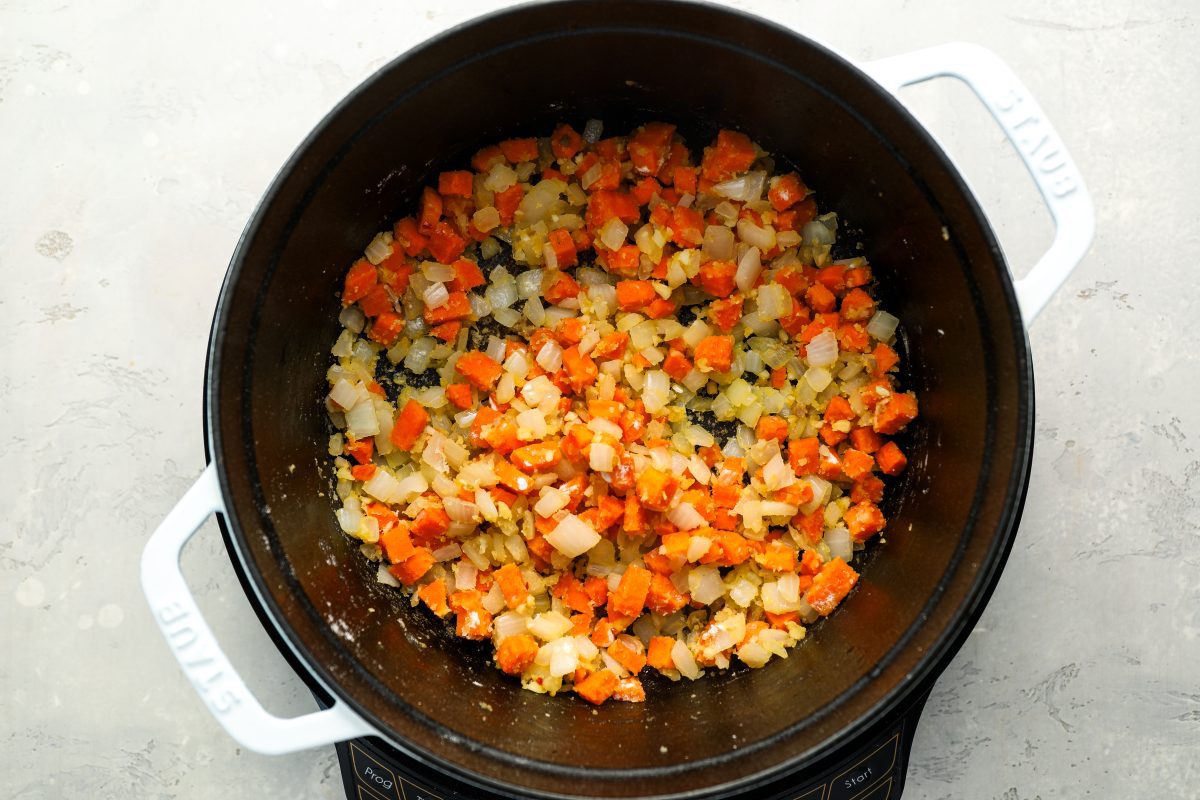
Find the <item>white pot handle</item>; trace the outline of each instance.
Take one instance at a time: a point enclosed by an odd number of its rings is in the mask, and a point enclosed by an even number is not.
[[[185,544],[212,513],[225,511],[215,468],[211,463],[153,533],[143,552],[141,562],[141,582],[153,614],[179,664],[215,718],[233,738],[247,748],[265,754],[281,754],[329,744],[364,735],[376,735],[376,731],[342,703],[336,702],[331,708],[293,718],[279,718],[266,711],[248,689],[223,652],[199,610],[180,570],[180,554]]]
[[[936,77],[958,77],[978,96],[1001,126],[1037,185],[1056,223],[1056,232],[1052,245],[1025,277],[1014,281],[1025,325],[1029,326],[1086,254],[1095,232],[1094,206],[1082,178],[1060,138],[1034,98],[1011,69],[990,50],[970,43],[950,43],[860,64],[862,69],[895,96],[901,88]]]

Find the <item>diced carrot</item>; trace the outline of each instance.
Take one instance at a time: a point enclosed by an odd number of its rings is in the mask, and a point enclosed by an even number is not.
[[[456,232],[448,222],[441,221],[436,223],[429,235],[428,249],[437,261],[444,264],[451,264],[462,254],[466,247],[467,241]]]
[[[819,312],[829,312],[833,311],[836,305],[836,298],[831,290],[819,283],[809,287],[805,294],[806,301],[813,310]]]
[[[875,465],[875,459],[869,454],[853,448],[847,448],[842,455],[842,469],[844,474],[853,481],[858,481],[863,477],[870,474]]]
[[[714,260],[703,264],[692,282],[702,290],[716,297],[725,298],[734,292],[736,288],[735,280],[737,265],[731,261],[722,261]]]
[[[556,159],[561,162],[573,158],[583,147],[584,143],[580,134],[571,126],[565,123],[560,123],[554,130],[550,138],[551,149]]]
[[[595,359],[609,360],[619,358],[624,354],[629,338],[628,334],[624,332],[615,332],[602,338],[590,354]]]
[[[579,285],[573,277],[566,273],[559,273],[555,280],[547,289],[544,294],[545,300],[553,304],[558,304],[567,299],[577,297],[580,290]],[[564,264],[560,259],[560,267]],[[570,263],[574,263],[573,256]]]
[[[866,502],[878,503],[882,500],[884,489],[884,482],[875,475],[869,475],[854,484],[851,493],[851,501],[855,503]]]
[[[652,577],[646,601],[647,608],[653,613],[663,615],[671,614],[684,608],[690,600],[689,596],[679,591],[667,575],[655,573]]]
[[[767,621],[771,627],[777,630],[787,630],[787,625],[789,622],[794,623],[798,623],[800,619],[799,611],[791,611],[780,613],[764,612]]]
[[[411,257],[415,257],[425,250],[429,239],[421,233],[419,225],[416,219],[412,217],[405,217],[394,224],[393,229],[394,244],[399,245],[405,254]]]
[[[661,297],[655,297],[646,308],[644,312],[649,319],[661,319],[675,315],[676,305],[671,301]]]
[[[403,562],[391,565],[388,569],[395,578],[405,585],[411,585],[415,583],[428,572],[435,562],[431,550],[423,547],[418,549]]]
[[[635,170],[644,175],[655,175],[661,170],[669,154],[672,139],[675,129],[674,125],[658,122],[646,123],[628,142],[627,149]]]
[[[641,255],[640,251],[636,245],[624,245],[607,255],[607,264],[610,271],[618,275],[627,276],[633,276],[637,274],[640,263]]]
[[[675,476],[662,471],[654,467],[647,467],[636,479],[637,499],[642,506],[655,511],[666,511],[678,486],[678,480]]]
[[[675,167],[673,171],[673,185],[680,193],[696,195],[697,191],[697,170],[693,167]]]
[[[899,357],[893,348],[881,342],[877,344],[872,353],[875,365],[871,373],[877,377],[882,376],[896,367],[899,362]]]
[[[784,211],[790,208],[805,197],[810,192],[795,172],[771,179],[768,198],[774,208],[778,211]]]
[[[532,664],[539,650],[536,640],[530,634],[516,634],[502,640],[496,650],[496,662],[500,669],[509,675],[519,675]]]
[[[416,551],[412,542],[407,525],[397,525],[380,535],[380,544],[388,560],[393,563],[401,563],[408,559]]]
[[[376,286],[378,279],[377,268],[365,259],[360,259],[353,264],[348,272],[345,279],[342,296],[342,303],[347,306],[363,298]]]
[[[578,344],[582,339],[586,331],[586,327],[584,321],[578,317],[569,317],[560,321],[554,332],[555,337],[562,344],[568,346]]]
[[[535,161],[538,157],[538,147],[536,138],[523,138],[501,141],[498,146],[505,159],[511,164],[515,164],[526,161]]]
[[[804,598],[807,603],[822,616],[830,614],[858,581],[858,573],[841,558],[834,558],[823,566],[814,578],[814,583],[805,594]]]
[[[503,372],[503,367],[485,353],[478,351],[467,351],[455,362],[455,369],[477,388],[483,391],[490,391]]]
[[[681,206],[676,206],[672,211],[670,228],[672,241],[682,248],[698,247],[703,240],[705,224],[704,220],[700,213],[694,209]]]
[[[663,188],[661,184],[653,177],[644,177],[637,181],[630,191],[631,195],[640,207],[648,204],[654,196],[661,195]]]
[[[452,292],[466,292],[485,284],[486,280],[477,263],[469,259],[458,259],[452,264],[456,276],[446,284],[448,290]]]
[[[731,336],[708,336],[699,342],[695,348],[694,359],[696,368],[702,372],[716,372],[721,373],[729,371],[732,364],[732,358],[733,340]]]
[[[770,383],[773,388],[780,389],[784,388],[788,382],[788,373],[785,365],[771,370],[770,375]]]
[[[843,520],[852,536],[855,540],[861,542],[882,531],[886,524],[886,521],[878,507],[871,503],[864,502],[851,506],[843,515]]]
[[[374,452],[374,439],[369,437],[361,440],[349,439],[344,447],[344,452],[360,464],[365,464],[369,462]]]
[[[886,440],[879,434],[869,427],[862,426],[854,428],[850,433],[850,440],[853,447],[865,453],[874,453],[882,447]]]
[[[510,609],[514,609],[520,606],[528,600],[529,594],[528,588],[519,568],[515,563],[508,563],[501,567],[493,573],[494,578],[505,598],[505,602]]]
[[[715,531],[715,537],[708,551],[701,559],[702,564],[715,564],[719,566],[735,566],[745,562],[750,556],[750,549],[746,539],[735,531]]]
[[[582,393],[584,389],[593,384],[598,375],[598,368],[590,355],[582,354],[577,346],[573,346],[563,351],[563,365],[566,370],[569,381],[576,393]]]
[[[447,591],[445,582],[441,579],[437,579],[419,587],[417,591],[418,598],[436,615],[440,617],[447,615],[450,611],[447,602]]]
[[[433,326],[452,321],[459,321],[470,317],[472,312],[469,300],[465,292],[457,291],[450,293],[445,303],[435,308],[426,308],[424,312],[424,318],[427,324]]]
[[[446,342],[451,342],[455,340],[462,327],[462,321],[451,321],[435,326],[429,330],[430,335]]]
[[[820,441],[815,437],[795,439],[788,442],[788,464],[797,475],[807,475],[815,473],[818,467],[820,459],[819,449]]]
[[[473,405],[471,387],[466,384],[457,383],[446,386],[445,391],[446,396],[450,403],[460,409],[468,409]]]
[[[442,215],[443,209],[443,201],[436,191],[430,187],[424,187],[421,200],[418,229],[421,234],[428,236],[432,233]]]
[[[390,435],[391,442],[398,448],[404,451],[411,450],[415,442],[423,432],[429,421],[429,416],[423,406],[414,399],[410,399],[397,416]]]
[[[437,539],[448,531],[450,523],[449,518],[441,504],[428,506],[421,511],[413,521],[411,527],[411,533],[416,540],[423,543]]]
[[[376,317],[370,327],[369,338],[385,346],[389,346],[398,338],[406,323],[403,317],[391,311],[386,311]]]
[[[626,534],[640,533],[646,529],[646,510],[642,509],[642,504],[634,492],[629,492],[625,497],[625,515],[620,523],[620,529],[624,530]]]
[[[720,130],[715,146],[705,148],[701,168],[701,175],[711,181],[722,181],[732,177],[735,173],[747,171],[757,157],[757,152],[753,143],[744,133],[728,130]]]
[[[676,642],[676,638],[664,636],[653,636],[649,642],[647,654],[647,661],[648,665],[661,671],[675,668],[671,652]]]
[[[576,264],[576,248],[570,232],[564,229],[556,229],[549,232],[548,241],[555,254],[558,269],[562,269]]]
[[[744,299],[739,295],[735,295],[726,299],[713,301],[709,306],[709,318],[716,327],[726,333],[730,332],[741,319]]]
[[[641,212],[634,198],[630,194],[609,190],[601,190],[590,193],[586,214],[586,219],[589,230],[596,231],[611,219],[615,217],[628,224],[639,220]]]
[[[608,597],[608,608],[611,613],[634,617],[642,613],[650,587],[652,573],[643,567],[631,565],[626,568],[617,587]]]
[[[623,634],[616,637],[615,641],[607,648],[607,653],[624,668],[636,676],[646,665],[646,656],[644,650],[644,646],[641,641],[627,634]]]
[[[377,466],[372,463],[367,464],[355,465],[351,467],[351,475],[355,480],[364,481],[368,480],[374,475],[377,470]]]
[[[593,606],[598,607],[604,606],[607,602],[608,588],[606,579],[600,576],[590,576],[583,582],[583,588]]]
[[[522,495],[528,494],[535,488],[529,476],[506,459],[497,459],[494,468],[501,484],[516,493]]]
[[[595,705],[600,705],[612,696],[618,685],[618,678],[614,673],[606,669],[602,669],[589,675],[582,681],[575,684],[574,691],[589,702]]]
[[[624,405],[613,400],[593,399],[587,401],[588,412],[591,417],[617,422],[624,410]]]
[[[440,173],[438,179],[438,193],[444,197],[449,196],[470,197],[473,193],[473,175],[470,171],[460,170],[458,171],[449,171]]]
[[[863,289],[853,288],[843,297],[840,310],[843,319],[860,322],[868,320],[874,315],[876,303]]]
[[[376,317],[385,312],[394,310],[391,298],[385,286],[381,284],[377,284],[363,297],[359,301],[359,305],[365,316],[370,317]]]
[[[492,145],[481,149],[472,157],[471,164],[474,170],[478,172],[487,172],[495,165],[504,162],[504,157],[499,147]]]
[[[792,572],[796,570],[797,563],[796,556],[796,550],[781,541],[775,541],[767,544],[761,554],[754,559],[766,569],[778,572]]]
[[[644,702],[646,697],[645,690],[639,678],[635,676],[627,676],[620,679],[611,697],[615,700],[625,702]]]
[[[492,624],[492,615],[482,606],[482,595],[478,590],[471,589],[453,592],[449,598],[449,606],[457,615],[456,634],[461,637],[471,639],[484,639],[489,636]]]
[[[759,418],[756,427],[756,437],[761,440],[774,439],[782,443],[787,439],[788,423],[785,419],[775,416],[763,416]]]
[[[882,472],[892,476],[897,475],[904,470],[907,464],[907,458],[900,448],[893,442],[889,441],[880,448],[876,455],[876,459]]]
[[[874,430],[879,433],[891,435],[896,433],[918,416],[918,410],[917,401],[915,395],[910,393],[892,393],[877,404],[875,410]]]
[[[510,453],[510,458],[515,466],[525,472],[536,472],[552,470],[561,460],[561,453],[557,442],[539,442],[517,448]]]
[[[641,309],[655,299],[658,295],[654,288],[653,282],[646,280],[623,280],[618,282],[616,288],[618,304],[623,311],[635,311]]]
[[[861,324],[846,323],[838,327],[837,336],[839,345],[842,350],[854,352],[865,352],[870,344],[870,336]]]
[[[692,363],[683,353],[673,349],[668,355],[662,365],[662,369],[665,373],[676,381],[682,381],[691,371],[693,367]]]
[[[517,183],[507,189],[496,193],[493,202],[499,214],[502,226],[511,224],[524,194],[524,190],[521,184]]]
[[[845,277],[846,286],[849,288],[855,288],[864,286],[872,280],[872,273],[869,265],[865,264],[847,269]]]
[[[818,283],[834,293],[841,293],[846,289],[845,276],[847,269],[846,265],[834,264],[822,268],[816,272],[816,280]]]

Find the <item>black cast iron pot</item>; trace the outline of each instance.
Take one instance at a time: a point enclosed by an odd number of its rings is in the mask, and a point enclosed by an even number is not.
[[[768,22],[718,7],[653,0],[582,0],[520,7],[460,26],[404,55],[370,78],[324,119],[282,169],[244,231],[222,289],[212,329],[204,392],[209,469],[153,537],[143,560],[143,578],[155,615],[191,680],[229,731],[253,749],[276,753],[368,734],[466,785],[517,797],[769,796],[858,746],[885,720],[918,704],[982,611],[1012,543],[1028,483],[1034,420],[1031,364],[1021,310],[1035,314],[1087,247],[1092,209],[1082,182],[1035,103],[995,58],[973,47],[951,46],[868,65],[871,75],[812,41]],[[906,387],[918,392],[922,416],[907,435],[910,468],[888,493],[886,542],[867,558],[859,587],[836,614],[811,628],[808,641],[764,669],[713,673],[694,683],[650,683],[645,704],[607,704],[596,711],[573,698],[532,695],[489,665],[485,649],[465,644],[382,584],[332,517],[324,375],[337,333],[339,281],[374,233],[414,207],[420,188],[437,171],[462,165],[480,145],[511,136],[542,135],[564,119],[579,128],[591,117],[618,133],[654,118],[674,122],[694,148],[722,126],[741,129],[803,175],[822,203],[856,231],[878,278],[882,304],[901,318]],[[947,156],[887,89],[940,74],[957,74],[977,90],[1023,154],[1061,226],[1055,249],[1016,287],[988,222]],[[334,708],[295,720],[278,720],[263,712],[219,650],[177,571],[178,550],[202,519],[215,509],[247,591],[285,652]],[[1060,164],[1041,163],[1040,135],[1061,153]]]

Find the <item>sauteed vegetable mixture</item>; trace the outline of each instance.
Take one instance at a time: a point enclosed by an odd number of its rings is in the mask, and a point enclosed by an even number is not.
[[[725,129],[701,152],[688,149],[673,125],[651,121],[625,136],[601,137],[602,125],[593,119],[580,132],[562,123],[545,138],[511,139],[478,151],[467,169],[444,172],[423,193],[417,210],[374,238],[346,276],[326,406],[337,429],[328,446],[337,469],[338,523],[379,566],[379,577],[453,625],[458,636],[493,642],[496,665],[538,693],[571,690],[591,702],[645,700],[644,671],[695,680],[706,668],[761,667],[805,638],[805,625],[833,612],[859,580],[851,560],[887,523],[879,508],[887,476],[904,470],[907,457],[891,438],[917,416],[916,396],[896,387],[895,317],[878,308],[865,258],[831,259],[838,219],[822,213],[799,174],[778,172],[772,158],[743,133]]]

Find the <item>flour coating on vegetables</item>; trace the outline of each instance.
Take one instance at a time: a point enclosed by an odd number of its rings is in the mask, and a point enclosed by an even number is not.
[[[876,306],[871,267],[863,258],[831,259],[837,226],[796,173],[776,174],[773,160],[744,134],[724,129],[703,151],[690,151],[672,125],[651,121],[626,136],[603,137],[594,119],[580,132],[562,123],[546,138],[510,139],[477,152],[468,169],[444,172],[423,191],[417,211],[376,236],[346,274],[326,406],[338,431],[328,443],[337,473],[338,523],[379,566],[378,576],[466,638],[492,641],[496,666],[536,692],[573,691],[591,703],[645,700],[644,671],[689,681],[736,661],[760,668],[804,638],[805,625],[833,612],[860,578],[849,562],[883,528],[883,478],[904,470],[906,457],[890,438],[917,416],[916,396],[896,387],[895,318]]]

